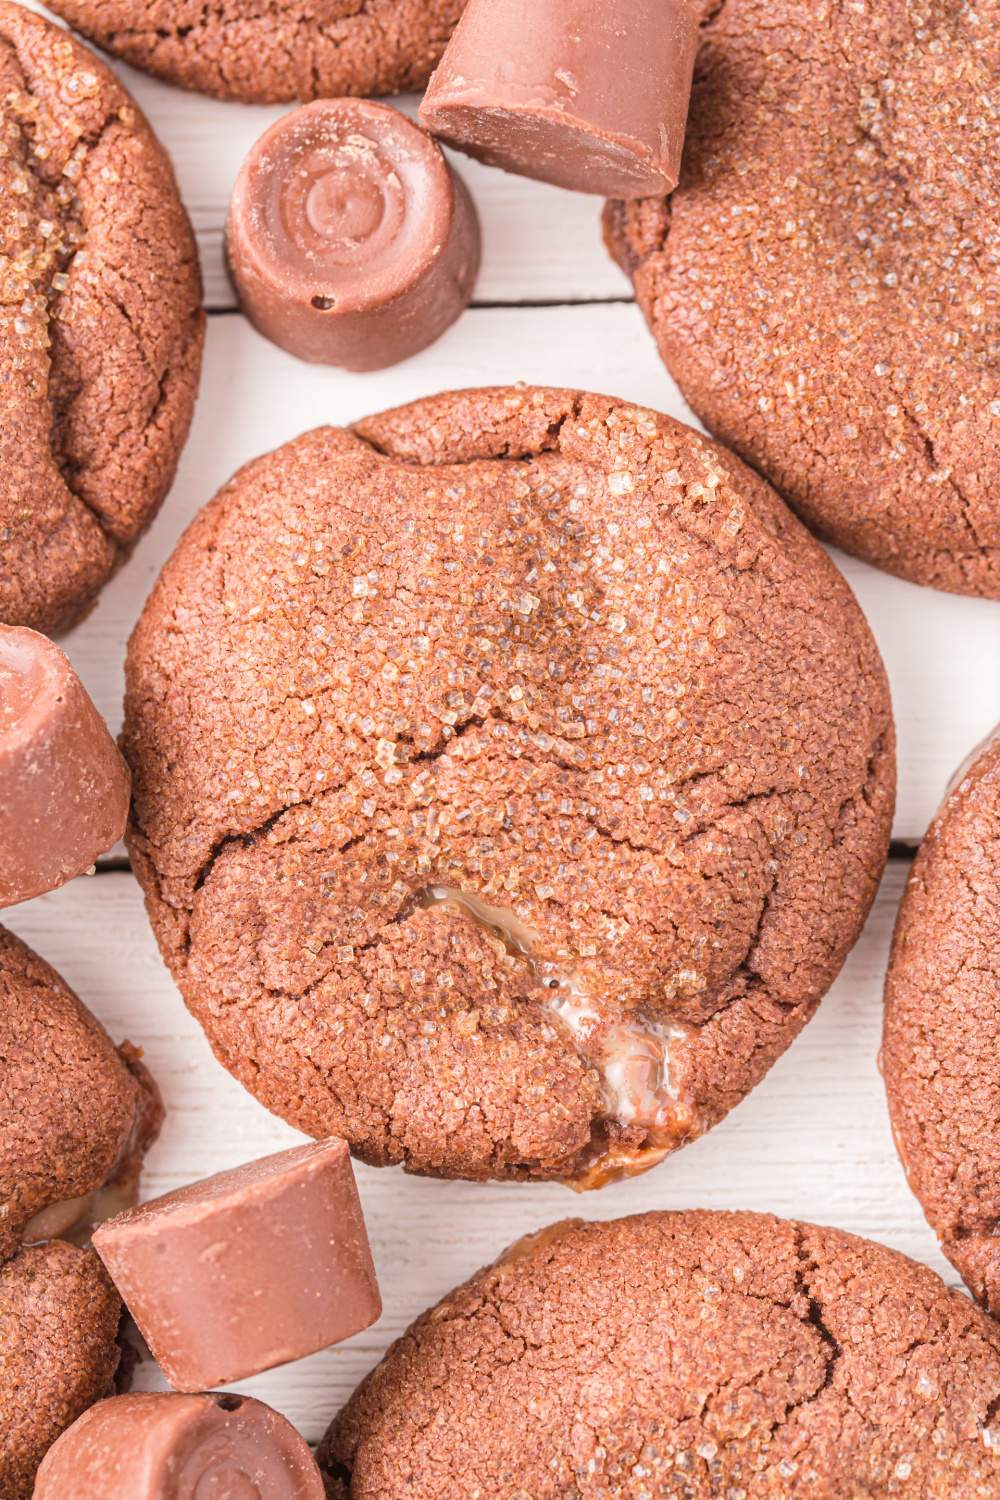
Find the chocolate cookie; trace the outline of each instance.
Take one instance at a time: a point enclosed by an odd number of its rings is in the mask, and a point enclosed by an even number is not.
[[[747,1213],[652,1213],[605,1223],[569,1221],[528,1237],[414,1323],[354,1395],[319,1447],[318,1458],[341,1500],[393,1500],[418,1493],[426,1500],[463,1495],[560,1500],[586,1495],[669,1500],[907,1497],[911,1500],[965,1500],[1000,1493],[1000,1432],[993,1424],[1000,1390],[1000,1330],[964,1297],[948,1290],[931,1271],[880,1245],[834,1230]]]
[[[0,0],[0,387],[0,620],[56,632],[79,616],[152,518],[171,482],[193,409],[204,337],[196,248],[168,160],[137,108],[110,71],[76,40],[20,6]]]
[[[947,0],[916,7],[905,0],[846,5],[816,0],[699,0],[704,22],[681,183],[671,198],[608,206],[605,226],[612,251],[631,275],[670,372],[705,424],[770,479],[817,533],[903,578],[959,592],[1000,597],[1000,372],[996,346],[1000,293],[995,257],[1000,185],[995,165],[1000,151],[1000,0],[970,6]]]
[[[0,1493],[4,1500],[30,1500],[37,1467],[53,1442],[86,1408],[111,1391],[120,1356],[117,1335],[121,1304],[95,1253],[58,1241],[23,1249],[0,1266]]]
[[[909,1181],[948,1257],[977,1297],[994,1313],[1000,1313],[1000,1145],[996,1128],[1000,1097],[1000,744],[995,737],[960,775],[920,848],[900,909],[888,973],[882,1062],[896,1142]]]
[[[208,8],[198,0],[52,0],[49,7],[110,53],[171,83],[225,99],[262,103],[344,96],[368,96],[422,89],[439,59],[464,6],[465,0],[309,0],[291,7],[286,0],[224,0]]]
[[[60,1235],[133,1202],[143,1155],[158,1129],[163,1114],[155,1084],[128,1044],[117,1052],[104,1031],[54,971],[11,933],[0,927],[0,1260],[21,1244]]]
[[[124,747],[135,774],[131,851],[164,956],[221,1061],[267,1106],[313,1135],[345,1135],[363,1160],[444,1176],[571,1179],[584,1186],[645,1168],[713,1124],[760,1079],[810,1016],[860,930],[884,862],[894,795],[894,736],[884,672],[864,619],[834,566],[762,481],[716,444],[668,418],[603,397],[525,388],[445,394],[343,429],[319,428],[241,470],[195,521],[162,574],[129,646]]]

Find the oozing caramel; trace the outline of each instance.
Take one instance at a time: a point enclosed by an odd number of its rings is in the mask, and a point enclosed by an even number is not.
[[[489,905],[476,895],[449,886],[435,885],[423,889],[418,899],[421,907],[446,906],[467,915],[501,941],[510,953],[527,961],[541,986],[541,1006],[569,1036],[583,1061],[599,1073],[606,1111],[597,1124],[603,1128],[604,1139],[595,1138],[595,1153],[570,1184],[583,1191],[649,1169],[670,1152],[688,1133],[691,1118],[681,1101],[670,1071],[670,1045],[685,1038],[684,1028],[636,1016],[614,1020],[591,995],[572,967],[538,957],[544,945],[536,932],[524,923],[513,909]],[[608,1127],[638,1127],[646,1133],[646,1145],[629,1145],[608,1134]]]

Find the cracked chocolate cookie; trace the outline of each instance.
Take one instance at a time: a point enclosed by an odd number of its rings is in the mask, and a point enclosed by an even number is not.
[[[135,775],[130,848],[164,956],[220,1060],[267,1106],[309,1134],[345,1136],[363,1160],[446,1176],[569,1180],[585,1186],[646,1168],[720,1119],[763,1075],[808,1019],[860,930],[884,864],[894,796],[894,735],[884,672],[865,621],[837,570],[768,486],[717,444],[666,417],[598,396],[524,388],[444,394],[342,429],[320,428],[243,468],[194,522],[155,587],[129,647],[124,748]]]
[[[918,852],[899,913],[887,979],[882,1063],[896,1143],[907,1177],[947,1255],[976,1297],[995,1314],[1000,1314],[1000,1148],[996,1127],[1000,1101],[1000,744],[995,736],[957,779]]]
[[[36,1469],[52,1443],[94,1402],[111,1393],[121,1351],[117,1340],[121,1303],[95,1252],[55,1241],[22,1249],[0,1265],[0,1493],[4,1500],[30,1500]]]
[[[158,1130],[163,1113],[155,1083],[128,1043],[116,1051],[105,1032],[50,966],[4,928],[0,928],[0,1259],[13,1253],[18,1245],[66,1235],[134,1203],[143,1156]]]
[[[423,89],[464,8],[465,0],[307,0],[294,6],[283,0],[227,0],[207,7],[201,0],[50,0],[50,8],[110,53],[169,82],[220,98],[262,103],[345,96],[371,96]]]
[[[193,411],[204,332],[196,248],[168,160],[137,108],[110,71],[77,41],[23,7],[0,0],[0,607],[0,620],[55,632],[79,617],[151,519],[170,485]]]
[[[445,1500],[458,1495],[559,1500],[598,1495],[628,1500],[736,1500],[839,1500],[897,1496],[905,1500],[968,1500],[1000,1494],[1000,1329],[927,1269],[879,1245],[841,1232],[749,1213],[652,1213],[605,1223],[565,1222],[525,1239],[414,1323],[355,1394],[320,1446],[318,1457],[338,1500]]]
[[[1000,312],[996,225],[1000,216],[1000,0],[972,6],[949,0],[848,5],[821,0],[701,0],[703,30],[680,186],[670,198],[609,205],[604,223],[611,250],[631,276],[666,363],[702,421],[770,479],[817,533],[870,562],[914,581],[958,592],[1000,597],[1000,373],[996,343]]]

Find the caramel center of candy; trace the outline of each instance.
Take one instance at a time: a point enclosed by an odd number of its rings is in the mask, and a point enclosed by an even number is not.
[[[611,1144],[587,1170],[584,1185],[594,1185],[634,1168],[651,1166],[680,1138],[678,1094],[670,1073],[670,1044],[685,1037],[684,1029],[638,1017],[610,1022],[573,971],[539,958],[541,940],[512,910],[488,905],[479,898],[456,888],[435,885],[424,889],[419,898],[422,907],[447,906],[466,914],[502,941],[510,953],[527,959],[543,990],[542,1007],[566,1030],[581,1057],[600,1074],[608,1119],[645,1129],[654,1140],[651,1147],[639,1153],[623,1151]]]

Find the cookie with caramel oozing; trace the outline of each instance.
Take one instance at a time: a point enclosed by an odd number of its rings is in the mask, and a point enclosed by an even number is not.
[[[440,395],[340,430],[320,428],[243,468],[194,523],[163,572],[129,646],[124,750],[135,776],[130,848],[164,956],[220,1059],[269,1107],[312,1135],[343,1135],[362,1159],[450,1177],[560,1179],[591,1185],[647,1166],[714,1123],[749,1091],[807,1021],[859,932],[884,865],[893,800],[895,743],[885,675],[865,619],[833,564],[763,481],[717,444],[669,418],[607,397],[520,387]]]

